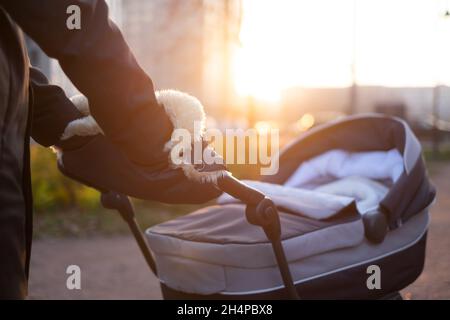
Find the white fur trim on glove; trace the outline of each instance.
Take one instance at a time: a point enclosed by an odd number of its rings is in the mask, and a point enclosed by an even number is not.
[[[100,127],[95,120],[90,114],[88,101],[86,97],[82,95],[76,95],[70,98],[70,99],[77,109],[82,113],[84,117],[82,118],[71,121],[66,127],[61,137],[61,140],[66,140],[74,136],[91,136],[99,134],[103,132]]]
[[[156,92],[156,97],[159,104],[163,106],[175,130],[182,129],[188,130],[192,138],[192,143],[201,141],[205,128],[206,117],[203,106],[197,98],[186,93],[175,90],[162,90]],[[166,151],[171,150],[176,142],[172,141],[168,141],[165,146]],[[195,123],[197,123],[197,127],[195,127]]]
[[[183,129],[188,131],[190,135],[192,144],[201,141],[205,128],[205,122],[206,118],[203,106],[198,99],[186,93],[175,90],[162,90],[155,92],[157,101],[165,110],[175,130],[178,129]],[[81,136],[92,136],[103,132],[95,120],[90,114],[88,100],[82,95],[76,95],[71,98],[71,100],[84,117],[70,122],[65,129],[60,140],[66,140],[76,135]],[[181,168],[188,179],[200,182],[211,182],[216,183],[218,178],[228,174],[228,172],[224,170],[209,172],[202,172],[197,170],[193,164],[182,161],[174,152],[170,152],[178,142],[171,139],[164,145],[164,150],[169,152],[169,162],[173,168]]]

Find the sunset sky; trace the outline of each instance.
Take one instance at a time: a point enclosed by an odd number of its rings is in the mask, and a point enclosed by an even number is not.
[[[445,18],[445,12],[450,9],[450,1],[436,0],[244,0],[244,14],[240,36],[241,46],[237,47],[234,53],[234,81],[237,92],[242,95],[250,95],[264,99],[276,99],[283,89],[294,86],[319,87],[344,87],[352,84],[352,63],[355,62],[355,79],[359,85],[380,85],[397,87],[410,86],[433,86],[437,83],[450,84],[450,17]]]

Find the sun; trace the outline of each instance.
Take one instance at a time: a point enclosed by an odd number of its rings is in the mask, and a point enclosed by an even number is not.
[[[233,79],[236,92],[243,96],[252,96],[258,99],[269,101],[277,101],[280,97],[283,90],[295,85],[314,86],[343,86],[348,85],[351,79],[350,75],[351,53],[351,24],[347,21],[340,15],[339,19],[330,14],[336,10],[345,13],[345,4],[350,5],[351,1],[339,1],[339,6],[329,1],[328,10],[324,13],[322,4],[316,5],[315,1],[281,0],[244,0],[243,19],[240,35],[241,46],[234,51],[233,60]],[[335,42],[322,41],[329,38],[329,33],[337,32],[348,35],[339,39],[339,43]],[[348,13],[351,19],[351,5]]]

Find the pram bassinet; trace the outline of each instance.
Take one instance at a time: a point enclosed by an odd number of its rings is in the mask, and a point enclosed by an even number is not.
[[[374,152],[387,153],[393,151],[399,154],[401,161],[401,170],[396,173],[394,178],[380,175],[375,183],[384,186],[385,190],[376,201],[376,209],[383,211],[388,220],[390,230],[382,243],[374,245],[364,237],[364,224],[358,202],[341,202],[324,217],[314,204],[306,208],[301,207],[297,213],[290,206],[297,194],[287,199],[280,197],[279,207],[282,232],[282,241],[297,290],[302,298],[379,298],[400,290],[415,280],[420,274],[424,265],[426,236],[428,224],[428,208],[435,196],[435,192],[428,179],[422,157],[420,144],[406,123],[402,120],[376,115],[366,115],[346,118],[314,129],[287,146],[280,156],[280,169],[277,175],[266,177],[265,182],[280,185],[288,183],[304,163],[318,158],[331,151],[343,152],[350,155]],[[248,223],[245,218],[245,205],[227,200],[216,206],[210,207],[148,229],[146,233],[156,264],[164,298],[287,298],[279,272],[268,241],[261,229]],[[371,289],[367,287],[368,265],[377,265],[381,272],[381,289]],[[368,168],[365,178],[374,179],[372,170],[383,164],[372,163],[372,169]],[[347,189],[328,196],[331,197],[349,196]],[[336,183],[338,177],[330,174],[326,183]],[[303,214],[302,210],[319,214],[320,218]],[[326,184],[319,179],[314,182],[316,187]],[[310,182],[303,185],[311,189]]]

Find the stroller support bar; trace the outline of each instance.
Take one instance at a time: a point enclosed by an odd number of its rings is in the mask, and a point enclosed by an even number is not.
[[[111,192],[103,192],[101,195],[101,202],[103,206],[108,209],[114,209],[118,211],[123,219],[128,225],[133,234],[144,257],[148,265],[153,273],[157,275],[156,265],[152,256],[151,252],[145,239],[139,227],[135,217],[135,212],[132,204],[128,197],[122,194]]]
[[[244,183],[235,178],[230,175],[228,175],[218,180],[218,185],[221,190],[225,192],[247,204],[246,211],[246,217],[249,223],[262,227],[268,239],[270,240],[281,275],[284,284],[289,297],[296,300],[299,299],[292,277],[281,240],[281,225],[277,209],[272,200],[259,191],[248,186]]]

